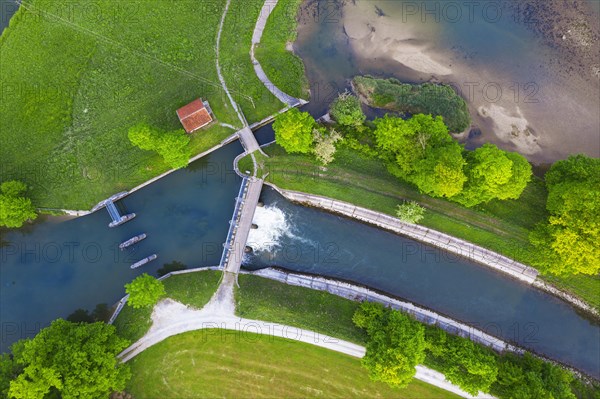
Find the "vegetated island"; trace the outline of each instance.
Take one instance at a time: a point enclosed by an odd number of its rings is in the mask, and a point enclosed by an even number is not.
[[[379,79],[369,76],[358,76],[353,79],[352,84],[361,101],[372,107],[385,109],[393,111],[414,114],[422,113],[442,116],[451,133],[457,133],[465,130],[471,125],[471,120],[465,100],[457,94],[451,86],[443,84],[435,84],[431,83],[415,84],[403,83],[394,78],[386,79]]]

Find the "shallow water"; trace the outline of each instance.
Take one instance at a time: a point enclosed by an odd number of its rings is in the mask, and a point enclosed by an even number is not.
[[[109,228],[110,217],[105,209],[84,217],[68,220],[63,217],[53,218],[18,231],[3,232],[0,253],[0,318],[2,322],[0,350],[5,351],[8,345],[17,339],[32,335],[55,318],[67,316],[77,308],[92,309],[98,303],[113,304],[124,295],[124,285],[141,273],[153,273],[165,263],[177,260],[191,267],[218,265],[237,193],[241,179],[232,170],[232,162],[235,156],[242,151],[241,146],[236,142],[160,180],[117,202],[122,211],[136,212],[136,218],[116,228]],[[119,243],[139,233],[148,233],[146,239],[123,252],[118,249]],[[158,259],[135,270],[128,268],[131,264],[154,253],[158,254]]]
[[[530,22],[515,16],[506,2],[490,1],[473,2],[357,0],[353,2],[305,2],[301,14],[298,39],[293,48],[303,59],[312,90],[310,109],[313,114],[323,114],[337,93],[349,87],[349,80],[356,75],[369,74],[380,77],[395,77],[404,82],[436,81],[450,84],[469,102],[474,128],[482,130],[483,135],[460,138],[472,147],[487,142],[493,142],[508,150],[517,150],[535,162],[551,162],[573,153],[583,152],[593,156],[600,156],[600,142],[598,135],[600,100],[597,95],[599,88],[598,79],[587,81],[574,73],[567,73],[570,61],[540,40],[527,26]],[[472,11],[467,4],[476,4]]]
[[[511,341],[587,371],[593,375],[600,376],[600,327],[583,318],[569,305],[554,297],[492,270],[459,257],[388,232],[338,216],[292,204],[271,189],[265,189],[261,195],[266,207],[257,209],[254,221],[259,227],[251,232],[248,242],[255,252],[247,257],[245,267],[253,269],[271,266],[279,266],[291,270],[345,279],[374,288],[419,304],[473,325],[489,333]]]

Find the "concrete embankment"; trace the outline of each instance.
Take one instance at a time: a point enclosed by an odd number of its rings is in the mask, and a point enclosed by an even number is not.
[[[430,325],[435,325],[449,332],[472,340],[487,346],[499,352],[508,351],[522,353],[523,350],[504,341],[475,328],[409,302],[403,301],[377,292],[368,288],[337,280],[316,276],[293,273],[271,268],[250,272],[241,270],[241,274],[249,274],[277,281],[289,285],[309,288],[315,290],[328,292],[334,295],[355,301],[366,301],[377,302],[409,314],[421,322]]]
[[[422,226],[403,222],[391,216],[330,198],[304,193],[281,189],[276,186],[266,182],[268,184],[290,201],[319,208],[355,219],[440,248],[449,252],[459,255],[486,266],[507,274],[531,285],[535,281],[538,275],[537,270],[499,254],[468,242]]]

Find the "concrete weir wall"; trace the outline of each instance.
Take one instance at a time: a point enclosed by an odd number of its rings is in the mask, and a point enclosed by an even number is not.
[[[435,325],[450,333],[465,337],[489,347],[499,352],[508,351],[520,353],[524,351],[504,341],[466,324],[454,320],[408,302],[402,301],[376,292],[367,288],[336,280],[321,277],[291,273],[276,269],[268,268],[250,272],[241,270],[241,274],[249,274],[266,278],[294,286],[298,286],[320,291],[325,291],[338,296],[355,301],[369,301],[381,303],[394,309],[400,310],[411,315],[421,322],[431,325]]]
[[[266,182],[286,198],[291,201],[319,208],[356,219],[375,226],[388,230],[443,249],[447,251],[464,257],[507,274],[531,285],[536,279],[538,274],[537,270],[511,259],[468,242],[422,226],[403,222],[398,219],[388,215],[340,201],[315,195],[280,189]]]

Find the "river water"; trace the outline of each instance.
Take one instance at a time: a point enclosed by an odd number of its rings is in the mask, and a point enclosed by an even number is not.
[[[248,242],[255,252],[246,258],[246,267],[252,269],[278,265],[290,270],[345,279],[377,289],[432,309],[477,327],[487,332],[585,370],[593,375],[600,376],[600,326],[583,318],[568,304],[548,294],[463,258],[391,233],[342,217],[290,203],[272,189],[265,189],[261,195],[266,207],[257,209],[254,221],[258,226],[258,230],[252,230]]]
[[[1,349],[6,350],[8,345],[18,339],[35,334],[37,330],[56,318],[65,317],[78,308],[92,309],[98,303],[113,304],[124,295],[124,285],[143,272],[153,273],[165,263],[177,260],[191,267],[218,265],[241,179],[232,170],[233,158],[242,151],[241,145],[236,142],[144,188],[117,202],[122,211],[136,212],[136,218],[116,228],[108,228],[110,218],[107,211],[103,209],[91,215],[79,218],[52,217],[23,229],[8,232],[2,231],[0,254],[0,291]],[[118,249],[118,243],[144,232],[149,237],[124,252]],[[154,253],[158,254],[158,259],[136,270],[129,269],[130,264]]]
[[[240,180],[232,171],[232,161],[242,150],[239,143],[233,143],[131,195],[117,203],[121,210],[138,213],[135,219],[117,228],[108,229],[109,215],[103,210],[82,218],[49,217],[18,231],[0,231],[0,350],[5,351],[13,341],[32,335],[57,317],[65,317],[77,308],[91,309],[98,303],[112,304],[124,295],[124,285],[143,272],[153,273],[165,263],[178,260],[192,267],[216,265],[219,261]],[[267,207],[258,209],[255,221],[260,227],[249,237],[256,252],[247,259],[246,268],[258,268],[273,265],[295,270],[348,279],[418,303],[565,362],[596,376],[600,375],[600,328],[577,314],[571,306],[553,297],[480,266],[396,235],[317,210],[293,205],[267,188],[262,195]],[[323,41],[314,52],[323,54],[324,60],[307,57],[307,72],[313,83],[328,61],[341,88],[358,68],[349,57],[347,65],[337,61],[350,56],[346,47]],[[323,89],[308,107],[315,115],[323,111],[326,97],[335,95],[333,90]],[[117,250],[118,243],[139,233],[148,233],[147,239],[125,252]],[[129,269],[129,264],[153,253],[159,254],[157,260],[135,271]],[[272,128],[268,126],[256,133],[260,143],[272,141]],[[409,76],[412,72],[405,68],[401,74],[397,65],[382,59],[379,72],[384,73],[387,65],[392,65],[397,74]],[[331,29],[332,35],[339,27],[331,22],[319,34]]]
[[[514,8],[519,6],[519,1],[501,0],[484,0],[476,2],[464,2],[429,0],[357,0],[353,1],[306,1],[301,11],[298,39],[294,45],[295,51],[304,61],[312,92],[310,110],[316,114],[323,114],[337,93],[349,87],[349,80],[356,75],[370,74],[379,77],[395,77],[402,81],[415,83],[431,81],[451,84],[468,103],[473,120],[472,130],[458,137],[471,148],[490,141],[508,150],[517,150],[535,163],[548,163],[575,153],[584,153],[596,157],[600,156],[600,138],[598,134],[600,123],[599,76],[592,76],[592,71],[600,65],[600,50],[592,52],[592,61],[581,63],[567,57],[530,29],[532,24],[536,23],[516,14]],[[590,48],[597,49],[600,43],[593,43]],[[581,75],[573,68],[583,68]]]
[[[8,26],[10,19],[18,9],[18,5],[15,1],[11,0],[0,0],[0,34],[4,29],[4,28]]]

